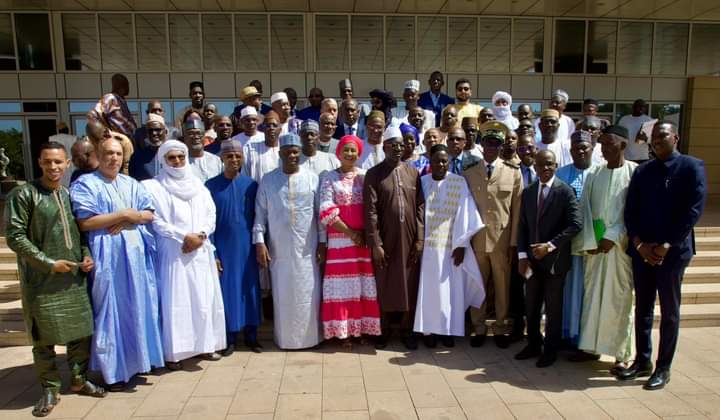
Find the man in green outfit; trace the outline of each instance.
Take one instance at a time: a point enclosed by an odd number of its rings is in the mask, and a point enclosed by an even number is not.
[[[41,145],[39,163],[43,175],[32,182],[15,188],[9,195],[6,207],[6,230],[8,246],[17,254],[25,322],[32,341],[34,364],[38,378],[43,389],[43,395],[33,409],[33,415],[40,417],[47,416],[57,404],[60,398],[61,378],[56,366],[54,345],[65,344],[67,348],[67,359],[72,379],[70,390],[84,396],[105,397],[106,390],[85,378],[90,356],[90,338],[93,333],[93,317],[87,290],[86,273],[93,269],[94,263],[86,246],[82,245],[79,231],[72,214],[69,193],[60,183],[69,163],[67,152],[61,143],[52,142]]]

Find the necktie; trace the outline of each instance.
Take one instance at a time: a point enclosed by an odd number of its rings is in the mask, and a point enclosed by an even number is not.
[[[537,208],[536,222],[535,231],[535,243],[539,243],[539,233],[540,219],[542,211],[544,206],[545,196],[545,191],[547,187],[544,183],[540,184],[541,188]]]
[[[452,172],[455,174],[460,175],[462,171],[461,169],[462,167],[461,163],[459,158],[455,158],[453,162],[454,169]]]
[[[490,179],[493,171],[493,166],[492,164],[488,164],[487,167],[487,178]]]
[[[354,126],[350,126],[349,129],[350,136],[351,135],[355,135],[355,132],[356,130]]]

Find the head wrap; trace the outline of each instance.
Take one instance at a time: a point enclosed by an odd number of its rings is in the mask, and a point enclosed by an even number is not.
[[[249,116],[256,116],[258,115],[257,111],[254,106],[246,106],[242,108],[241,113],[241,119],[242,119]]]
[[[300,138],[297,134],[293,133],[288,133],[280,136],[279,140],[280,148],[296,146],[298,147],[302,147],[302,143]]]
[[[188,147],[183,143],[174,139],[170,139],[162,143],[157,152],[161,162],[160,174],[155,179],[169,192],[174,196],[184,201],[188,201],[201,191],[203,187],[203,183],[194,175],[190,167],[188,156]],[[171,167],[166,163],[165,156],[172,151],[181,151],[186,157],[184,166],[176,168]]]
[[[183,130],[198,129],[204,130],[204,125],[203,121],[196,119],[187,119],[183,124]]]
[[[498,91],[493,95],[492,100],[493,106],[499,99],[503,99],[507,102],[508,106],[512,105],[512,97],[509,93],[502,91]]]
[[[383,123],[384,125],[385,121],[385,115],[383,112],[376,110],[372,110],[368,115],[365,120],[368,121],[371,119],[380,119]]]
[[[387,141],[393,139],[402,139],[402,133],[398,127],[393,125],[387,127],[382,136],[383,141]]]
[[[416,144],[419,144],[420,140],[420,136],[418,131],[417,128],[409,124],[405,123],[401,123],[399,128],[403,137],[408,133],[409,133],[413,134],[415,141]]]
[[[273,103],[279,101],[288,101],[289,103],[288,97],[286,93],[281,91],[282,92],[277,92],[272,95],[270,99],[272,104]]]
[[[242,143],[238,140],[228,139],[221,142],[221,155],[230,152],[243,152],[243,147]]]
[[[567,103],[569,99],[569,96],[567,92],[561,89],[556,89],[556,90],[552,92],[551,98],[556,96],[561,98],[562,99]]]
[[[544,109],[541,114],[541,118],[548,118],[550,117],[558,119],[560,118],[560,115],[558,111],[553,109]]]
[[[629,134],[628,129],[624,127],[619,125],[608,125],[603,131],[604,134],[612,134],[621,137],[626,140],[629,138]]]
[[[589,132],[581,130],[575,130],[571,135],[570,140],[571,138],[571,143],[577,143],[584,142],[592,144],[592,136]]]
[[[363,145],[363,141],[358,137],[354,135],[344,135],[339,141],[336,148],[335,153],[337,158],[340,159],[341,154],[343,149],[345,145],[349,143],[354,143],[357,148],[358,157],[362,155]]]
[[[160,124],[164,127],[166,127],[165,121],[163,117],[159,115],[152,113],[148,114],[146,125],[152,122],[155,122]]]
[[[243,102],[244,101],[249,98],[257,96],[261,96],[261,95],[257,89],[253,86],[248,86],[241,89],[240,94],[240,98]]]
[[[445,151],[443,152],[449,153],[449,149],[448,148],[445,144],[439,143],[434,145],[430,148],[430,156],[431,156],[440,151]]]
[[[350,79],[343,79],[339,81],[339,86],[340,90],[347,89],[347,88],[352,89],[352,83]]]
[[[303,121],[300,128],[300,133],[311,132],[319,133],[319,124],[315,120],[309,119]]]
[[[420,87],[420,82],[417,80],[409,80],[405,82],[404,89],[406,90],[410,90],[419,91]]]

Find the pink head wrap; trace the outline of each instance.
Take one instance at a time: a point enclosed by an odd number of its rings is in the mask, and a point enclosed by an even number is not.
[[[340,139],[335,152],[338,159],[341,159],[341,154],[343,149],[345,145],[349,143],[353,143],[357,146],[358,156],[362,155],[363,141],[358,137],[354,135],[345,135]]]

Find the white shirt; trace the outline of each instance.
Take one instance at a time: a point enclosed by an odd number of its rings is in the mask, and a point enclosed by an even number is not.
[[[555,180],[554,174],[551,179],[544,183],[538,180],[538,188],[537,203],[539,204],[541,193],[544,201],[546,199],[553,184]],[[528,257],[527,252],[518,252],[518,259],[527,259]],[[550,248],[549,251],[551,254],[556,248],[552,242],[547,242]]]
[[[249,136],[242,132],[232,137],[231,139],[234,140],[240,141],[243,146],[248,143],[257,141],[261,142],[265,142],[265,136],[263,132],[257,131],[253,136]]]
[[[635,141],[638,134],[644,123],[652,120],[652,118],[647,115],[634,116],[630,114],[624,116],[619,120],[618,125],[625,127],[628,131],[629,134],[627,146],[625,150],[625,159],[630,160],[645,160],[649,159],[649,154],[648,143],[638,143]]]

